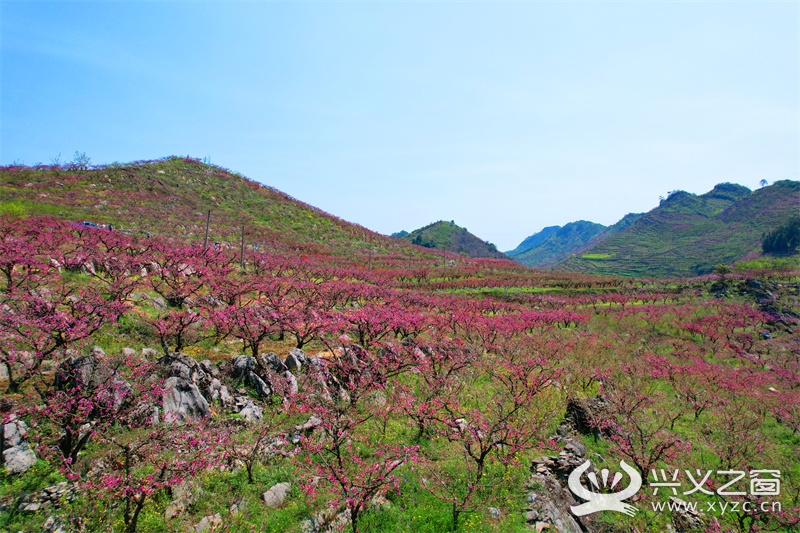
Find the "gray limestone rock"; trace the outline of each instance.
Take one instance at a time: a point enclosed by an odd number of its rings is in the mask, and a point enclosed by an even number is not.
[[[167,379],[164,386],[163,400],[164,420],[168,422],[180,422],[187,418],[191,418],[195,419],[205,417],[210,415],[211,411],[207,401],[200,392],[197,386],[185,379],[173,376]]]
[[[278,507],[283,503],[291,489],[291,484],[287,482],[282,483],[278,483],[262,494],[262,498],[265,504],[269,507]]]

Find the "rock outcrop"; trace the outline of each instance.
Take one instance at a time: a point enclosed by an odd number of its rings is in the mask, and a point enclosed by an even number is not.
[[[27,425],[22,421],[17,419],[15,415],[11,415],[10,419],[6,423],[2,425],[3,432],[2,439],[2,457],[4,466],[9,474],[20,474],[25,472],[33,466],[37,460],[36,454],[27,441]]]
[[[170,422],[181,422],[187,418],[196,419],[209,416],[211,412],[208,402],[195,384],[181,377],[174,376],[167,379],[164,385],[163,401],[164,417],[165,421]]]
[[[587,460],[585,445],[577,439],[566,438],[564,448],[557,456],[543,457],[534,460],[531,467],[532,473],[526,484],[530,490],[527,499],[528,505],[525,517],[529,525],[538,531],[542,531],[551,528],[560,533],[586,533],[591,531],[588,526],[591,517],[574,517],[570,511],[570,506],[578,505],[583,502],[576,499],[567,487],[567,478],[572,471]]]

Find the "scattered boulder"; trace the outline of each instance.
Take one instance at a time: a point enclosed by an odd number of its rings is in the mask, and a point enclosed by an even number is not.
[[[217,378],[221,375],[217,366],[212,364],[210,360],[206,359],[199,363],[200,367],[205,374],[210,376],[213,378]]]
[[[76,494],[75,488],[67,482],[60,482],[54,485],[45,488],[40,492],[26,495],[21,500],[18,506],[18,510],[30,512],[35,512],[42,509],[54,507],[58,507],[66,502],[71,501],[75,498]]]
[[[190,484],[185,481],[177,485],[173,486],[170,489],[173,500],[167,507],[165,511],[165,518],[168,520],[178,517],[187,511],[194,504],[196,497]]]
[[[263,420],[263,409],[251,401],[249,401],[239,412],[245,421],[253,423]]]
[[[296,377],[288,370],[284,372],[284,377],[286,381],[287,385],[287,392],[293,396],[297,394],[299,390],[298,382]]]
[[[370,508],[379,510],[384,511],[391,509],[392,505],[391,502],[384,496],[379,494],[374,496],[370,502]]]
[[[259,361],[263,369],[266,370],[270,369],[274,371],[279,373],[287,371],[287,367],[277,354],[271,352],[267,354],[259,356]]]
[[[567,402],[566,414],[562,425],[566,425],[581,434],[588,435],[599,435],[594,421],[600,419],[606,405],[605,399],[600,396],[590,398],[569,398]]]
[[[157,360],[159,356],[159,352],[152,348],[143,348],[141,352],[141,356],[145,359],[151,361]]]
[[[703,518],[701,513],[691,507],[683,500],[672,495],[670,498],[672,513],[671,521],[676,533],[697,533],[705,531],[707,526]]]
[[[243,355],[232,357],[230,364],[232,377],[236,379],[240,379],[245,377],[255,369],[255,360],[251,357]]]
[[[291,484],[287,482],[279,483],[273,486],[264,493],[262,494],[262,498],[265,504],[269,507],[278,507],[283,503],[291,489]]]
[[[231,409],[235,405],[235,401],[233,397],[229,392],[226,386],[222,385],[219,390],[219,399],[222,406],[227,409]]]
[[[202,533],[216,531],[222,529],[223,524],[221,515],[218,512],[217,514],[204,517],[199,523],[194,526],[195,533]]]
[[[306,422],[300,425],[295,426],[295,429],[300,432],[304,433],[308,435],[317,427],[322,424],[322,420],[316,416],[312,415]]]
[[[303,350],[296,348],[292,348],[284,361],[286,368],[290,371],[300,371],[305,364],[307,363],[307,359]]]
[[[121,354],[126,358],[131,358],[136,356],[136,351],[133,349],[128,347],[124,347],[123,349],[122,347]]]
[[[229,508],[229,512],[231,516],[236,516],[240,513],[242,508],[244,505],[244,501],[242,500],[236,500],[231,504]]]
[[[180,422],[188,417],[195,419],[205,417],[210,415],[211,411],[208,403],[196,385],[182,378],[173,376],[167,379],[164,386],[163,400],[164,418],[166,422]]]
[[[560,533],[591,533],[591,516],[575,517],[570,511],[570,506],[577,505],[583,502],[576,499],[567,487],[567,479],[572,470],[585,462],[587,458],[585,446],[578,439],[563,439],[565,443],[564,449],[557,456],[543,457],[533,460],[531,468],[532,474],[527,483],[531,491],[528,495],[528,504],[525,518],[529,525],[538,531],[551,528]]]
[[[69,530],[65,524],[57,517],[52,515],[48,517],[48,518],[42,526],[43,533],[67,533]]]
[[[70,390],[78,388],[83,388],[101,380],[103,377],[95,375],[98,368],[98,361],[94,355],[86,355],[88,356],[71,357],[62,362],[58,367],[55,373],[53,385],[57,390]]]
[[[36,462],[37,458],[33,450],[27,442],[27,425],[22,420],[17,420],[15,415],[11,415],[11,419],[2,426],[3,431],[2,440],[2,457],[6,470],[10,474],[20,474],[25,472],[33,466]]]
[[[247,384],[253,388],[261,397],[269,397],[272,393],[272,391],[268,384],[259,376],[251,371],[246,375],[246,380]]]
[[[300,528],[300,533],[331,533],[343,531],[348,528],[351,522],[349,510],[341,507],[337,509],[327,509],[313,515],[301,523]]]
[[[174,352],[159,359],[158,362],[166,368],[170,376],[178,377],[196,384],[206,380],[206,374],[202,369],[200,364],[190,356],[178,352]]]
[[[117,410],[121,408],[132,389],[129,383],[115,375],[114,370],[100,362],[105,355],[102,349],[95,345],[90,356],[70,356],[56,368],[53,385],[57,390],[78,392],[81,391],[86,393],[97,387],[107,387],[112,390],[112,394],[109,398],[110,403],[104,406]]]
[[[100,346],[95,345],[92,349],[91,353],[93,357],[100,358],[104,358],[108,356]]]

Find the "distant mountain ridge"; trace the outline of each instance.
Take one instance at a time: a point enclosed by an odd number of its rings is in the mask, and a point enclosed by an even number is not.
[[[800,181],[783,180],[754,191],[738,184],[726,183],[719,184],[705,194],[697,195],[682,191],[674,191],[657,207],[637,219],[626,228],[613,234],[600,237],[593,243],[558,264],[557,269],[609,275],[640,276],[694,276],[712,272],[716,264],[730,264],[742,259],[760,256],[762,237],[782,225],[792,216],[800,212]]]
[[[567,257],[576,250],[584,246],[606,228],[601,224],[581,220],[575,222],[571,222],[562,227],[558,226],[553,226],[546,228],[540,232],[529,237],[514,250],[507,252],[508,256],[530,267],[544,267],[552,265]]]
[[[535,234],[528,237],[515,249],[505,253],[510,257],[530,267],[542,268],[552,266],[591,246],[624,230],[643,215],[636,213],[630,213],[614,225],[606,227],[600,224],[582,220],[569,223],[564,226],[550,226]]]
[[[397,238],[423,247],[460,254],[464,254],[470,257],[507,259],[508,257],[497,250],[496,246],[475,236],[466,229],[457,225],[452,221],[438,221],[408,233],[404,231],[393,234]]]

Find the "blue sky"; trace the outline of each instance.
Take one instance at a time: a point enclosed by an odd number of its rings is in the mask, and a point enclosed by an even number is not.
[[[628,212],[651,210],[673,188],[702,194],[724,180],[756,188],[759,180],[800,179],[800,5],[796,2],[515,2],[511,3],[403,2],[392,3],[144,2],[3,2],[0,6],[2,21],[2,132],[0,162],[49,163],[57,154],[68,160],[76,150],[87,153],[96,164],[180,155],[200,157],[275,187],[331,213],[383,233],[418,227],[439,219],[453,220],[506,251],[543,227],[583,219],[610,225]]]

